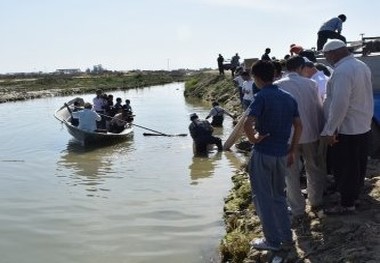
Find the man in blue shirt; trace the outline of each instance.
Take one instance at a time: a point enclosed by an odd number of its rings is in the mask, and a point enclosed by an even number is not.
[[[257,86],[261,91],[256,94],[254,100],[250,106],[248,116],[244,126],[244,130],[250,142],[254,144],[253,150],[250,162],[250,177],[253,202],[262,225],[264,238],[256,239],[251,242],[253,247],[257,249],[276,251],[282,249],[289,249],[292,244],[292,235],[286,200],[285,185],[285,177],[287,173],[286,167],[290,165],[294,162],[294,155],[302,130],[302,126],[298,111],[297,103],[291,95],[272,84],[274,77],[274,66],[272,62],[260,60],[253,65],[251,70]],[[290,136],[292,127],[294,127],[294,131],[290,146],[288,143]]]
[[[345,37],[341,35],[342,27],[342,23],[346,21],[346,17],[343,13],[337,17],[332,18],[324,23],[320,28],[318,32],[317,49],[318,51],[322,50],[322,49],[324,45],[327,41],[329,39],[339,39],[343,41],[343,42],[347,42]]]

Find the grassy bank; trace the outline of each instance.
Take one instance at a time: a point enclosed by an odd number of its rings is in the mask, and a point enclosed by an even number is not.
[[[163,84],[181,81],[185,81],[189,75],[185,72],[148,71],[150,72],[138,71],[140,72],[123,73],[119,72],[109,73],[105,73],[98,75],[93,75],[83,74],[74,76],[62,75],[44,74],[27,77],[8,76],[0,79],[0,104],[9,101],[23,100],[49,96],[67,95],[74,94],[88,93],[95,92],[98,88],[104,91],[117,90],[123,90]]]

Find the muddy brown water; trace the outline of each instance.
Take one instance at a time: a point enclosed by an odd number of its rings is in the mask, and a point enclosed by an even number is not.
[[[47,98],[0,104],[0,200],[0,248],[1,262],[14,263],[38,263],[42,262],[63,263],[71,262],[90,263],[115,263],[170,262],[195,263],[217,261],[217,248],[224,233],[222,217],[223,200],[232,185],[230,178],[235,169],[239,167],[243,157],[235,152],[212,153],[208,158],[194,158],[192,151],[192,141],[190,137],[143,137],[143,129],[135,128],[133,137],[128,141],[104,147],[83,148],[73,140],[65,129],[53,116],[54,111],[71,97]],[[188,133],[189,113],[196,112],[204,118],[210,109],[198,101],[188,101],[183,97],[184,83],[176,83],[167,85],[124,91],[111,92],[116,97],[129,98],[136,116],[135,123],[170,134]],[[226,116],[225,127],[216,130],[216,134],[225,140],[232,129],[231,120]],[[82,97],[89,102],[94,94],[86,94]]]

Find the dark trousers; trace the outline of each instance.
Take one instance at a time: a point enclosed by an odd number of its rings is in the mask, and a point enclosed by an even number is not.
[[[346,43],[346,38],[340,34],[334,31],[320,31],[319,33],[318,31],[317,49],[318,51],[323,49],[324,44],[326,43],[328,39],[339,39]]]
[[[101,120],[99,121],[97,121],[97,129],[106,129],[106,117],[103,115],[105,114],[104,111],[95,111],[101,116]]]
[[[224,118],[223,116],[214,116],[212,120],[211,125],[215,127],[221,127],[223,126],[223,122]]]
[[[218,68],[219,72],[220,75],[224,75],[224,69],[223,64],[218,64]]]
[[[195,140],[196,152],[197,155],[207,155],[208,151],[207,147],[209,143],[210,144],[214,144],[217,145],[219,151],[223,149],[222,143],[220,138],[212,136],[206,136]]]
[[[366,173],[369,138],[370,132],[356,135],[348,135],[338,134],[337,138],[339,142],[335,144],[331,147],[331,152],[334,163],[332,168],[335,179],[337,183],[337,189],[341,196],[341,205],[345,207],[354,206],[354,202],[358,199],[361,190],[363,186]]]

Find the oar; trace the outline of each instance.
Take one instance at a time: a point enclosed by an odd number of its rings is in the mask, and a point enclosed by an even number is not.
[[[186,134],[178,134],[172,135],[166,134],[150,133],[143,133],[144,136],[166,136],[171,137],[176,136],[180,136],[184,137],[188,135]]]
[[[134,123],[131,123],[132,125],[137,127],[143,129],[153,132],[156,134],[155,136],[164,136],[168,137],[183,136],[183,137],[188,135],[186,134],[176,134],[174,135],[163,133],[159,131],[148,128]],[[154,136],[150,133],[143,133],[144,136]],[[108,116],[109,115],[100,114],[100,115],[114,119],[114,117]],[[124,120],[120,120],[127,123],[129,123],[128,122]]]
[[[173,134],[175,135],[163,133],[159,131],[148,128],[134,123],[132,123],[132,125],[155,133],[156,134],[148,133],[143,133],[144,136],[162,136],[171,137],[180,136],[184,137],[188,135],[186,134]]]

